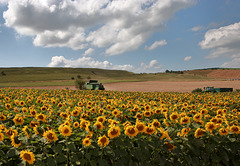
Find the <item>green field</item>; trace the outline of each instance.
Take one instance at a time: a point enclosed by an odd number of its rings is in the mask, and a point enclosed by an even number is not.
[[[109,70],[90,68],[50,68],[28,67],[22,68],[0,68],[0,87],[10,87],[19,86],[23,87],[30,86],[69,86],[74,85],[75,80],[80,76],[84,80],[94,79],[98,80],[103,83],[121,82],[138,81],[151,81],[155,80],[170,81],[197,80],[213,80],[213,78],[210,78],[203,74],[199,73],[199,74],[189,72],[183,72],[183,74],[175,73],[174,72],[168,73],[136,73],[120,70]]]

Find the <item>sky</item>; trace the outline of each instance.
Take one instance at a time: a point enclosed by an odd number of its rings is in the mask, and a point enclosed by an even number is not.
[[[227,68],[240,68],[240,0],[0,0],[0,67],[61,67],[84,68],[94,68],[124,70],[136,73],[151,73],[164,72],[168,70],[178,71],[208,68],[222,67]]]

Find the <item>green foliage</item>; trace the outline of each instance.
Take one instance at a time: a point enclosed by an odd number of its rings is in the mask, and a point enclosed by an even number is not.
[[[75,87],[80,90],[83,90],[85,87],[85,81],[81,79],[76,79],[75,82]]]
[[[192,93],[197,93],[202,92],[204,91],[200,88],[197,88],[193,90]]]

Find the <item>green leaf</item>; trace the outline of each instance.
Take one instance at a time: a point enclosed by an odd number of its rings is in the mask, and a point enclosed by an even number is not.
[[[107,162],[105,161],[107,160],[102,159],[98,159],[98,165],[101,166],[105,166]]]
[[[20,153],[14,148],[13,148],[9,149],[9,150],[6,154],[7,157],[12,157],[18,155]]]
[[[48,157],[47,160],[48,165],[51,166],[57,165],[56,160],[52,157]]]
[[[91,153],[86,153],[85,156],[89,161],[91,158]]]
[[[198,127],[199,129],[201,125],[198,124],[194,122],[193,124],[192,122],[192,126],[197,129]]]
[[[25,160],[24,162],[23,160],[22,162],[17,165],[20,166],[25,166],[26,164]]]
[[[80,163],[81,165],[85,165],[86,161],[85,159],[80,159]]]
[[[60,144],[58,144],[52,147],[52,148],[55,153],[61,154],[62,152],[63,146]]]
[[[69,142],[67,146],[70,151],[77,151],[76,148],[75,144],[73,142]]]
[[[95,160],[91,160],[90,163],[91,166],[97,166],[97,164]]]
[[[66,156],[62,154],[61,154],[57,156],[56,159],[57,163],[61,163],[65,161],[66,161]]]

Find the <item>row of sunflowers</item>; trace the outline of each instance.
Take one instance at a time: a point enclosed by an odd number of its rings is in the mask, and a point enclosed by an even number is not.
[[[239,123],[240,117],[240,92],[224,93],[201,93],[133,92],[102,91],[56,90],[22,89],[13,89],[5,88],[0,90],[0,165],[50,165],[148,165],[240,165],[240,136],[240,127]]]

